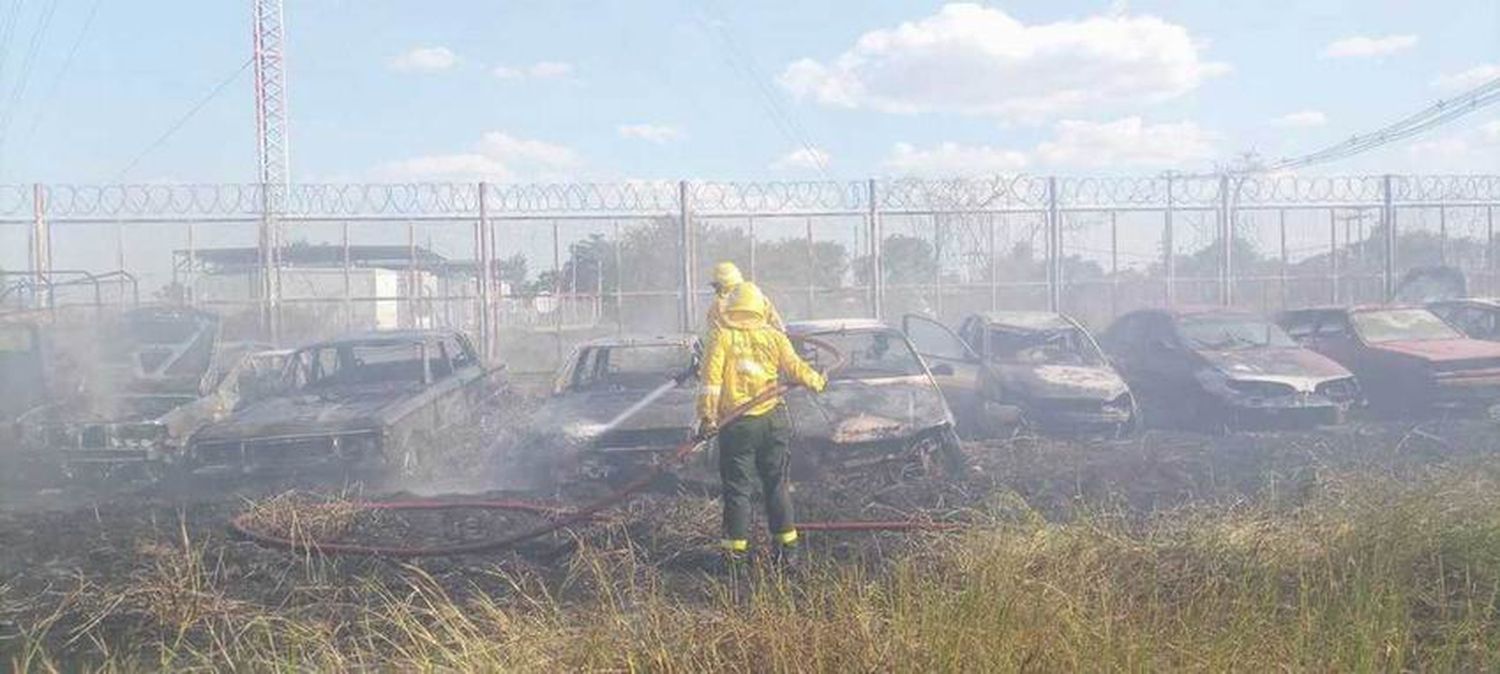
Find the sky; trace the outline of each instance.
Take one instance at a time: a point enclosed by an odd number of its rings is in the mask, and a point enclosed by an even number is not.
[[[987,174],[1148,174],[1209,169],[1250,153],[1268,159],[1299,155],[1373,129],[1500,75],[1500,4],[1492,0],[1316,0],[919,2],[888,0],[730,2],[726,0],[287,0],[286,13],[292,176],[296,182],[731,180],[796,180]],[[0,7],[0,183],[247,182],[256,179],[249,2],[5,0]],[[1500,105],[1398,145],[1308,171],[1330,173],[1500,172]]]

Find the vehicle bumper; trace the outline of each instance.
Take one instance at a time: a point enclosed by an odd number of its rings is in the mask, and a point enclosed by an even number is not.
[[[330,466],[354,467],[370,462],[378,461],[381,456],[382,433],[377,430],[360,430],[337,433],[250,438],[234,440],[212,440],[195,443],[192,452],[193,461],[197,469],[233,469],[246,472],[281,471],[299,468]]]
[[[1231,423],[1246,427],[1266,426],[1271,427],[1336,425],[1344,422],[1353,401],[1336,401],[1320,395],[1301,393],[1295,395],[1270,398],[1247,398],[1226,400],[1225,406],[1232,416]]]

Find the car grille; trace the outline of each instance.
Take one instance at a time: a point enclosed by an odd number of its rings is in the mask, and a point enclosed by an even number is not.
[[[1345,402],[1357,398],[1359,394],[1357,383],[1353,378],[1344,378],[1324,382],[1318,385],[1315,390],[1317,394],[1337,402]]]
[[[337,435],[290,437],[203,443],[194,448],[196,460],[211,465],[249,464],[254,465],[299,465],[353,459],[374,449],[377,437],[374,431]]]

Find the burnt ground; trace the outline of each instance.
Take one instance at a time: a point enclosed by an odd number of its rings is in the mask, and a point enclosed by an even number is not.
[[[56,483],[34,466],[21,466],[0,477],[0,657],[19,646],[21,632],[49,624],[48,638],[59,650],[89,653],[96,646],[69,636],[102,629],[128,636],[135,630],[161,629],[161,595],[140,588],[212,579],[214,601],[235,609],[314,614],[332,619],[372,593],[404,594],[419,572],[458,598],[475,593],[504,599],[527,587],[542,588],[554,598],[586,600],[597,588],[588,567],[607,564],[691,597],[713,564],[718,504],[704,494],[647,493],[609,512],[602,521],[553,534],[507,552],[403,561],[355,557],[323,558],[268,549],[230,535],[227,522],[255,502],[295,489],[303,500],[362,494],[346,484],[323,483],[315,476],[241,483],[127,483],[104,488]],[[798,486],[795,496],[801,520],[961,520],[979,517],[1043,517],[1061,521],[1087,511],[1144,520],[1175,508],[1248,503],[1294,508],[1314,489],[1353,473],[1376,473],[1401,478],[1485,459],[1495,450],[1500,431],[1490,420],[1361,422],[1340,428],[1215,436],[1154,430],[1124,441],[1024,437],[965,445],[972,467],[964,476],[913,475],[894,470],[877,470]],[[414,513],[364,513],[342,522],[329,534],[339,540],[407,545],[450,543],[494,538],[537,522],[537,516],[483,510]],[[806,537],[809,557],[874,563],[932,533],[815,533]],[[448,477],[474,478],[483,463],[502,459],[487,438],[503,437],[524,408],[476,427],[455,445],[485,449],[456,459]],[[577,506],[607,489],[595,487],[540,494],[514,490],[484,490],[485,497],[517,497]],[[423,495],[479,483],[437,475],[421,484]],[[361,492],[365,497],[400,498],[412,492],[387,487]]]

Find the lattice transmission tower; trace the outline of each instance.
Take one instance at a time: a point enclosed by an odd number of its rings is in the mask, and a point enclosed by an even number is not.
[[[270,191],[277,192],[284,198],[286,188],[290,181],[286,72],[284,56],[284,14],[282,0],[251,0],[254,8],[254,43],[255,95],[259,168],[258,181]]]
[[[259,236],[261,327],[276,341],[279,336],[279,317],[281,228],[279,216],[286,211],[290,180],[287,93],[284,44],[284,14],[282,0],[252,0],[254,13],[253,38],[253,57],[255,69],[255,98],[257,131],[258,179],[262,192],[262,216]]]

